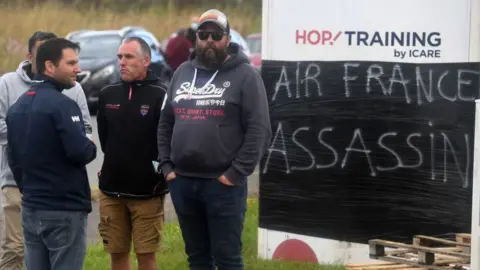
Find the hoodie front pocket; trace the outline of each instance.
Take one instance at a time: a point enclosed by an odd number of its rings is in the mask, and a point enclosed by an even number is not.
[[[211,124],[177,123],[174,127],[171,145],[171,155],[172,161],[176,167],[183,171],[191,172],[210,173],[217,171],[224,171],[229,165],[228,153],[219,136],[218,126]]]

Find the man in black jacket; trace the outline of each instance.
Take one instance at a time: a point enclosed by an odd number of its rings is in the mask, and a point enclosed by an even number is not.
[[[87,215],[91,211],[90,190],[86,167],[96,156],[96,145],[87,137],[81,111],[76,102],[61,92],[75,86],[76,76],[80,70],[78,63],[78,45],[65,39],[55,38],[47,41],[39,47],[36,58],[36,67],[38,74],[34,79],[39,82],[35,84],[14,103],[9,110],[6,119],[9,156],[9,164],[22,196],[22,224],[25,242],[25,264],[27,269],[65,269],[82,270],[86,249],[86,237]]]
[[[157,172],[154,166],[157,155],[157,143],[156,132],[160,115],[161,106],[167,89],[148,68],[151,57],[151,52],[147,43],[139,38],[132,37],[124,40],[118,51],[119,65],[122,79],[120,83],[107,86],[100,93],[97,119],[100,145],[105,155],[101,171],[99,175],[100,201],[100,223],[99,228],[106,252],[111,254],[111,269],[129,269],[129,255],[133,235],[134,250],[137,255],[139,269],[157,270],[155,254],[159,247],[164,216],[163,208],[164,200],[167,189],[163,176]]]
[[[158,128],[159,158],[162,173],[166,178],[185,242],[186,252],[189,258],[190,270],[215,269],[215,265],[221,270],[244,270],[241,238],[246,208],[247,178],[254,170],[265,150],[271,136],[271,131],[266,91],[261,77],[253,68],[238,44],[230,43],[230,29],[226,16],[218,10],[209,10],[202,15],[197,33],[197,45],[191,59],[180,66],[174,74],[162,111],[161,120]]]

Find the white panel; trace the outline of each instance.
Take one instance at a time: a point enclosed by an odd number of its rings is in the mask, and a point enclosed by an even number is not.
[[[383,0],[263,0],[262,37],[262,60],[311,61],[374,61],[422,63],[470,62],[480,62],[480,0],[405,0],[399,1]],[[368,261],[368,246],[266,230],[259,228],[259,255],[264,258],[271,258],[277,246],[286,239],[295,238],[306,242],[315,252],[321,263],[362,263]],[[472,269],[480,269],[480,139],[480,104],[477,100],[475,140],[472,219]],[[389,45],[380,45],[379,41],[371,46],[359,45],[359,32],[364,32],[368,35],[367,42],[372,42],[372,38],[377,31],[384,43],[386,33],[412,33],[429,35],[435,32],[439,33],[439,40],[434,34],[430,44],[413,46]],[[302,38],[296,39],[296,30],[307,33],[305,45]],[[317,32],[322,37],[332,38],[340,32],[338,39],[325,41],[317,39]],[[427,55],[416,55],[421,52]]]
[[[341,265],[355,263],[360,263],[377,262],[379,261],[369,259],[369,247],[365,244],[359,244],[346,242],[300,235],[270,230],[264,230],[263,234],[267,234],[268,243],[267,246],[267,255],[261,258],[272,259],[273,256],[278,246],[283,242],[289,239],[295,239],[300,240],[307,244],[314,252],[320,264],[334,264]]]
[[[379,61],[402,62],[467,62],[469,55],[470,15],[469,6],[470,0],[404,0],[400,1],[382,0],[282,0],[268,1],[264,0],[264,25],[263,33],[265,37],[263,59],[268,60],[311,61]],[[385,42],[385,34],[393,32],[399,34],[403,32],[421,34],[425,32],[427,36],[435,32],[439,32],[439,36],[432,35],[430,44],[411,46],[388,45],[376,43],[372,46],[358,45],[357,38],[363,36],[358,32],[365,32],[369,35],[367,42],[371,42],[376,31],[380,34],[381,39]],[[321,38],[318,44],[314,45],[310,43],[304,44],[300,38],[300,44],[296,44],[296,31],[304,32],[310,33],[310,41],[314,43],[318,41],[317,31],[320,36],[333,39],[337,33],[341,33],[338,39],[331,45],[331,40],[326,40],[324,45]],[[419,57],[409,56],[410,53],[428,52],[435,51],[428,57]],[[404,57],[400,56],[399,52],[406,53]]]
[[[474,154],[474,162],[473,185],[472,212],[472,227],[471,262],[471,269],[480,269],[480,215],[479,210],[480,212],[480,100],[476,100],[475,127]]]

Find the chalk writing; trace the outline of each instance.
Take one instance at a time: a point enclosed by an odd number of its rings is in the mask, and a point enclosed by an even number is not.
[[[360,129],[355,129],[353,137],[348,147],[345,148],[346,152],[341,164],[341,168],[345,168],[350,152],[356,152],[363,153],[367,159],[370,170],[371,177],[372,176],[376,176],[376,172],[373,169],[371,158],[370,156],[371,150],[366,148],[366,146],[363,138]],[[354,146],[358,139],[361,145],[361,148],[358,148],[354,147]]]
[[[305,72],[305,78],[300,81],[305,84],[305,95],[306,97],[310,97],[309,84],[310,81],[314,83],[316,87],[318,95],[318,96],[322,96],[321,87],[320,83],[316,78],[320,75],[321,69],[319,65],[313,64],[309,64],[306,69]],[[297,97],[299,97],[301,92],[297,90]],[[316,70],[311,75],[310,73],[311,69],[312,70]]]
[[[290,89],[290,81],[287,76],[287,71],[285,66],[282,66],[282,67],[279,79],[278,80],[276,83],[275,90],[275,92],[272,98],[272,101],[275,101],[276,97],[278,93],[281,88],[286,88],[287,93],[289,98],[293,97],[292,96]],[[297,98],[301,98],[299,94]]]
[[[267,172],[268,168],[269,161],[272,153],[276,152],[280,153],[283,157],[285,162],[285,171],[288,175],[290,173],[290,169],[287,156],[287,150],[285,146],[285,140],[282,128],[282,124],[280,123],[279,122],[277,129],[277,130],[273,139],[272,145],[268,148],[268,153],[267,162],[266,160],[267,165],[265,166],[264,167],[263,173],[265,174]],[[276,147],[278,147],[277,142],[277,140],[279,140],[281,149]]]
[[[464,89],[473,85],[478,85],[480,78],[480,71],[464,69],[436,71],[437,76],[433,76],[434,70],[431,68],[420,66],[409,66],[407,72],[405,72],[404,64],[395,64],[387,69],[380,64],[376,63],[370,64],[366,67],[354,62],[345,62],[343,66],[344,97],[351,98],[351,85],[355,84],[357,91],[361,85],[364,89],[363,93],[368,95],[378,90],[385,96],[393,96],[395,91],[402,91],[404,96],[404,101],[408,104],[412,103],[412,96],[416,96],[416,102],[418,106],[427,103],[431,103],[436,99],[443,99],[451,102],[460,101],[472,101],[479,95],[480,89],[477,88],[475,92],[470,91],[468,95]],[[296,76],[295,80],[289,77],[286,66],[282,66],[275,84],[274,91],[270,101],[275,101],[281,92],[285,91],[288,97],[298,99],[306,97],[312,97],[312,88],[318,94],[314,97],[319,97],[323,96],[321,88],[322,80],[326,80],[331,82],[330,74],[324,74],[323,79],[321,73],[322,65],[314,63],[303,64],[297,63]],[[446,84],[450,85],[454,84],[454,88],[448,90],[444,88]],[[302,80],[298,78],[301,73],[306,74]],[[292,95],[292,87],[295,87],[296,94]],[[357,92],[356,97],[362,94]],[[453,79],[456,83],[451,83]],[[334,89],[338,92],[338,87]]]
[[[272,105],[278,109],[279,114],[272,113],[272,117],[281,117],[285,121],[279,121],[275,135],[268,150],[262,173],[267,174],[271,161],[277,157],[283,159],[284,169],[280,168],[280,163],[275,162],[275,170],[282,170],[288,174],[298,171],[323,170],[330,169],[350,170],[352,160],[364,159],[365,165],[362,170],[367,170],[370,177],[378,177],[398,170],[428,170],[429,180],[436,180],[440,176],[444,183],[454,178],[461,182],[462,187],[469,188],[472,160],[471,144],[472,130],[468,132],[448,134],[443,130],[436,130],[432,123],[441,117],[442,111],[430,112],[423,116],[409,113],[410,111],[439,102],[472,102],[479,95],[480,71],[476,69],[461,68],[457,69],[443,68],[436,66],[390,63],[341,62],[313,63],[296,62],[278,66],[277,79],[273,78],[273,88],[270,94]],[[293,129],[287,113],[291,111],[290,107],[295,106],[299,109],[305,108],[305,102],[316,108],[320,108],[317,117],[314,111],[306,110],[302,115],[314,117],[339,119],[337,124],[322,127],[313,125],[306,125]],[[338,132],[337,128],[354,119],[371,120],[381,121],[372,126],[393,121],[415,121],[411,124],[401,124],[412,132],[406,133],[401,130],[387,130],[383,127],[370,131],[364,127],[352,125],[346,137],[345,128]],[[318,130],[316,144],[312,145],[312,139],[300,139],[300,135],[304,136],[314,130]],[[325,139],[325,134],[344,132],[333,137],[343,138],[342,142]],[[290,99],[305,100],[301,103],[290,103]],[[430,132],[418,132],[416,128],[421,129],[429,128]],[[367,106],[361,104],[372,99],[376,100]],[[296,110],[295,117],[302,116],[301,111]],[[348,102],[339,107],[341,100]],[[400,116],[406,113],[414,117]],[[392,111],[396,106],[398,111]]]
[[[292,138],[293,142],[298,146],[304,150],[308,155],[311,160],[311,163],[307,166],[292,166],[291,170],[309,170],[315,167],[315,157],[309,149],[300,143],[296,137],[297,134],[301,131],[308,131],[311,129],[308,127],[302,127],[300,128],[299,128],[293,133]]]
[[[466,151],[466,161],[465,168],[462,168],[462,166],[458,159],[458,157],[456,154],[457,150],[453,147],[452,143],[448,137],[445,133],[440,133],[443,137],[444,149],[444,176],[443,181],[447,183],[447,152],[451,153],[454,159],[455,166],[463,182],[463,187],[468,189],[470,179],[469,174],[471,159],[470,154],[469,156],[470,151]],[[465,142],[465,148],[470,150],[469,134],[464,134]],[[448,152],[447,148],[450,150]]]
[[[341,149],[333,147],[333,143],[328,142],[323,139],[323,133],[335,131],[333,127],[328,127],[322,128],[318,135],[318,142],[329,151],[331,156],[333,156],[333,161],[327,164],[316,164],[317,159],[314,152],[307,147],[306,143],[299,141],[297,138],[298,133],[311,131],[311,127],[301,127],[292,132],[292,136],[288,137],[284,135],[284,129],[281,122],[277,125],[277,129],[268,151],[265,164],[262,171],[263,175],[269,171],[271,157],[276,153],[281,155],[284,160],[285,167],[283,169],[276,166],[275,170],[283,170],[287,175],[295,171],[301,171],[319,169],[328,169],[332,168],[341,169],[348,169],[349,160],[363,158],[367,161],[370,176],[374,177],[378,176],[378,172],[388,172],[400,169],[417,169],[424,166],[424,153],[428,151],[432,154],[431,158],[430,169],[433,181],[435,178],[436,162],[433,154],[440,149],[420,149],[419,144],[425,145],[419,140],[425,137],[424,134],[419,133],[403,134],[391,131],[381,134],[376,142],[365,142],[364,135],[365,131],[359,128],[353,130],[347,145]],[[451,167],[448,157],[452,155],[456,170],[462,182],[464,189],[469,187],[470,168],[472,159],[470,151],[458,153],[458,149],[454,147],[449,136],[445,132],[440,132],[437,137],[432,133],[428,134],[427,137],[431,146],[435,146],[434,142],[441,139],[443,143],[441,151],[443,158],[443,181],[447,182],[450,173],[446,171]],[[387,144],[387,137],[405,137],[405,143],[416,155],[416,159],[412,158],[411,152],[406,152],[406,156],[402,157],[400,153],[394,149],[394,145]],[[371,157],[382,150],[388,152],[395,161],[395,165],[389,166],[385,166],[381,164],[376,165]],[[310,161],[303,166],[291,165],[289,158],[299,159],[298,152],[295,150],[295,156],[290,156],[287,144],[291,150],[295,147],[301,148]],[[463,149],[470,149],[470,134],[463,134],[465,144],[460,147]],[[464,166],[459,160],[467,160]],[[380,162],[388,163],[388,160],[382,159]],[[406,164],[405,160],[409,160],[413,164]],[[462,159],[459,159],[459,155],[463,155]],[[414,138],[418,140],[416,145]],[[339,157],[342,157],[340,164]]]
[[[328,149],[333,155],[333,160],[331,163],[325,164],[316,164],[316,168],[319,169],[331,168],[332,167],[336,164],[339,158],[338,152],[331,146],[324,141],[322,137],[323,137],[323,133],[328,131],[329,132],[333,131],[333,127],[326,127],[328,128],[323,128],[318,134],[318,140],[320,144]]]
[[[261,162],[260,185],[260,205],[259,226],[266,229],[367,244],[369,239],[380,236],[389,240],[406,241],[416,234],[439,235],[454,231],[468,231],[471,227],[471,211],[475,107],[474,100],[480,96],[480,65],[475,63],[421,64],[351,61],[345,62],[296,62],[264,60],[262,64],[262,73],[267,93],[273,137]],[[306,32],[299,41],[308,40],[322,44],[317,35]]]

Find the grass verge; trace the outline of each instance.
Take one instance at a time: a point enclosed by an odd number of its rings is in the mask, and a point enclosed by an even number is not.
[[[253,199],[248,199],[248,208],[243,235],[245,265],[245,269],[252,270],[256,269],[269,270],[276,270],[280,269],[289,270],[341,270],[345,268],[339,266],[323,266],[305,263],[294,263],[275,261],[266,261],[257,258],[257,245],[258,213],[258,201]],[[186,260],[186,256],[184,253],[184,245],[179,226],[177,222],[174,222],[165,224],[163,240],[163,248],[157,255],[159,265],[159,269],[187,270],[188,266]],[[99,244],[88,248],[84,269],[95,270],[102,270],[109,269],[109,259],[107,254],[103,250],[102,246]],[[132,253],[132,261],[133,269],[137,269],[135,259]]]

